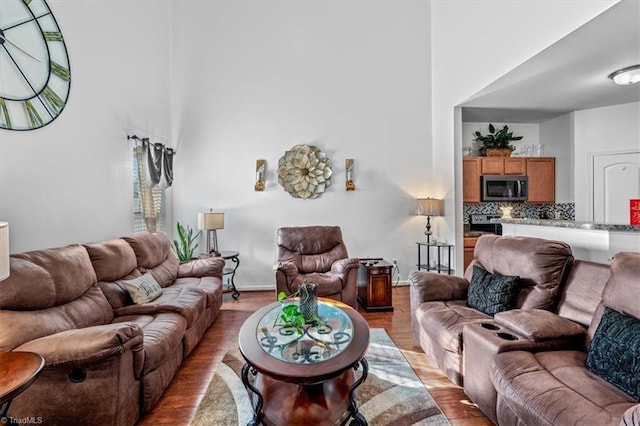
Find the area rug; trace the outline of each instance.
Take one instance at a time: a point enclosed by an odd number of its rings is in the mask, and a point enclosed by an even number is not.
[[[449,423],[409,364],[384,329],[370,329],[370,345],[366,357],[369,364],[369,376],[362,386],[357,389],[357,399],[359,411],[364,415],[370,425],[391,425],[398,426],[421,425],[449,425]],[[244,361],[239,352],[237,342],[235,341],[217,369],[190,425],[195,426],[229,426],[246,425],[252,418],[253,412],[248,394],[241,381],[240,374]]]

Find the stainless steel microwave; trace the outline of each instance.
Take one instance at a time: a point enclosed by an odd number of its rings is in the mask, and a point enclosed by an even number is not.
[[[484,175],[482,178],[482,201],[526,201],[528,185],[527,176],[497,175]]]

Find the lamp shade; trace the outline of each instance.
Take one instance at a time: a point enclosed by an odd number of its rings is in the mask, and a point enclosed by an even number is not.
[[[224,229],[224,213],[205,212],[207,213],[198,213],[198,228],[202,230],[211,230]]]
[[[427,216],[444,216],[444,200],[429,198],[425,199],[417,199],[416,208],[416,215]]]
[[[7,222],[0,222],[0,281],[1,281],[9,277],[10,272],[9,249],[9,227]]]

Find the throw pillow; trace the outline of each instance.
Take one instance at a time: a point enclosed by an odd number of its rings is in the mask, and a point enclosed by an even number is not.
[[[510,310],[514,307],[519,292],[520,278],[517,276],[510,276],[498,274],[492,274],[478,266],[474,266],[472,278],[468,289],[467,304],[471,307],[492,316],[499,312]]]
[[[586,367],[605,380],[617,387],[637,400],[640,400],[640,320],[623,314],[613,309],[607,307],[597,328],[587,352]]]
[[[162,292],[162,288],[149,272],[139,277],[134,279],[121,281],[135,304],[141,304],[149,302],[160,296]]]

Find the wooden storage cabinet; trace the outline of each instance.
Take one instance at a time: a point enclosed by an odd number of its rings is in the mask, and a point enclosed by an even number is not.
[[[551,157],[535,157],[533,158],[526,158],[528,182],[528,194],[527,203],[555,203],[555,158]]]
[[[358,270],[357,282],[358,292],[358,301],[365,311],[393,311],[392,300],[392,271],[393,265],[381,259],[374,264],[370,262],[362,262]]]
[[[480,179],[481,173],[481,157],[465,157],[463,160],[463,202],[468,203],[480,203],[481,199],[481,183]]]
[[[464,237],[464,243],[463,248],[464,246],[463,257],[463,274],[467,268],[472,261],[474,257],[474,251],[476,243],[477,243],[478,237]]]
[[[481,157],[481,175],[526,175],[526,162],[525,158],[495,157]]]

